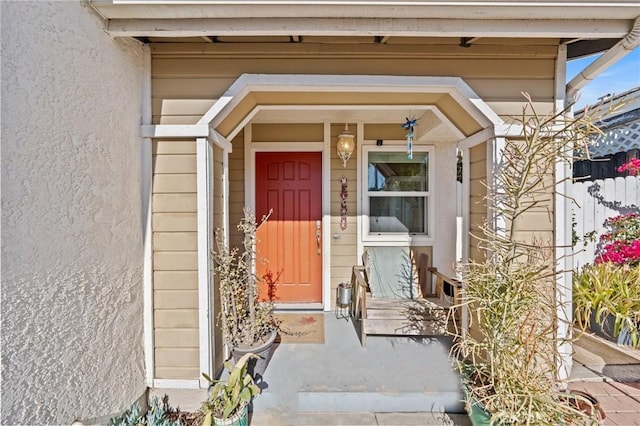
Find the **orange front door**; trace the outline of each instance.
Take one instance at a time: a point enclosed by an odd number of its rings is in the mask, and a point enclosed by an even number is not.
[[[316,237],[322,235],[321,223],[322,217],[322,158],[320,152],[258,152],[256,156],[256,216],[259,220],[272,209],[271,215],[266,223],[259,228],[257,248],[258,255],[257,270],[258,276],[264,280],[261,290],[261,298],[270,298],[277,303],[310,303],[322,301],[322,240]]]

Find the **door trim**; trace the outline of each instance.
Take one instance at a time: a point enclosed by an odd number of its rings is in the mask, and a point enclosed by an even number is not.
[[[330,229],[331,225],[330,214],[330,156],[328,146],[330,147],[330,132],[327,134],[327,123],[325,123],[324,142],[252,142],[251,122],[244,129],[244,185],[245,193],[244,204],[255,212],[255,168],[256,162],[255,158],[257,152],[322,152],[322,226],[323,230],[322,281],[322,307],[325,312],[332,309],[330,297],[331,292],[330,273],[326,273],[330,270]],[[311,309],[316,308],[318,304],[297,304],[302,309]]]

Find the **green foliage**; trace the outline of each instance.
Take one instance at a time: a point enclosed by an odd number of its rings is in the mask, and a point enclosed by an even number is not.
[[[245,207],[244,216],[237,227],[243,234],[243,249],[241,253],[238,248],[229,249],[222,232],[216,232],[216,244],[217,250],[212,253],[214,264],[214,270],[219,279],[220,298],[221,302],[220,322],[225,342],[234,347],[242,346],[250,347],[263,342],[264,338],[277,328],[277,323],[273,315],[273,304],[269,301],[258,301],[258,285],[259,277],[255,276],[256,248],[256,233],[259,227],[253,214]],[[261,226],[268,219],[268,215],[262,219]]]
[[[225,362],[225,366],[230,372],[228,380],[225,381],[213,380],[207,375],[203,373],[203,377],[210,382],[210,396],[202,405],[202,410],[205,415],[203,426],[210,426],[214,417],[221,419],[227,419],[235,414],[251,401],[252,398],[260,393],[260,389],[254,382],[252,377],[247,371],[247,364],[250,358],[258,358],[256,354],[248,353],[241,357],[234,366],[230,361]]]
[[[166,415],[172,411],[168,403],[168,398],[166,395],[162,402],[156,397],[152,398],[149,408],[146,414],[142,415],[140,407],[137,403],[133,404],[127,411],[120,416],[111,419],[109,424],[112,426],[182,426],[182,424],[179,420],[173,421],[166,418]]]
[[[586,266],[580,271],[574,274],[573,285],[573,298],[576,324],[583,330],[588,328],[592,314],[595,314],[595,322],[603,328],[609,315],[614,318],[613,330],[615,339],[625,329],[630,333],[633,346],[637,347],[639,343],[640,325],[640,268],[616,265],[611,263],[600,263]]]
[[[462,269],[463,281],[462,297],[470,312],[471,331],[457,335],[453,350],[459,360],[469,406],[478,400],[491,415],[491,424],[566,424],[595,422],[595,418],[590,418],[569,405],[558,389],[557,373],[558,347],[565,337],[557,335],[558,319],[555,285],[558,273],[554,264],[554,245],[548,233],[540,232],[531,236],[530,213],[548,212],[549,228],[553,224],[551,211],[558,184],[553,178],[558,161],[569,161],[575,144],[586,144],[588,134],[593,130],[589,120],[566,120],[564,112],[547,117],[538,117],[530,101],[518,123],[523,130],[518,137],[506,139],[498,157],[501,162],[494,164],[493,181],[486,198],[486,205],[491,206],[490,219],[481,226],[482,235],[475,235],[486,254],[486,260],[467,263]]]

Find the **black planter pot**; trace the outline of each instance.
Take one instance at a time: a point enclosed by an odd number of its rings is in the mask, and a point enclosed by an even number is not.
[[[589,326],[590,330],[597,335],[620,345],[632,346],[631,334],[627,328],[623,328],[618,336],[614,338],[614,329],[615,315],[607,314],[601,327],[595,320],[595,312],[592,312]]]
[[[247,371],[255,380],[261,379],[262,378],[273,353],[274,345],[273,345],[277,335],[277,331],[273,330],[270,334],[266,342],[259,346],[249,347],[234,347],[232,350],[232,357],[236,363],[241,357],[247,353],[253,353],[259,356],[259,359],[253,359],[249,360]]]

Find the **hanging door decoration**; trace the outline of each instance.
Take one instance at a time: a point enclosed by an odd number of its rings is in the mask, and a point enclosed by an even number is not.
[[[346,201],[348,196],[347,189],[347,178],[343,176],[341,179],[341,216],[340,227],[343,231],[347,229],[347,205]]]
[[[413,159],[413,146],[414,130],[414,126],[416,126],[417,119],[412,117],[412,119],[406,118],[406,122],[401,125],[407,132],[405,136],[407,140],[407,153],[408,159]]]

